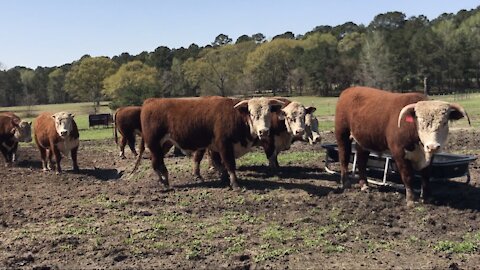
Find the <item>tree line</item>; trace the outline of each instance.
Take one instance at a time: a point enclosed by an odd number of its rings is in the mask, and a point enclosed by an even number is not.
[[[319,26],[302,35],[286,32],[267,40],[262,33],[240,36],[235,42],[227,35],[220,33],[210,45],[202,47],[192,43],[188,48],[171,49],[162,45],[153,51],[132,55],[125,53],[112,57],[91,57],[87,55],[76,61],[57,67],[38,67],[34,69],[18,67],[0,71],[0,106],[26,105],[86,101],[97,103],[103,100],[112,100],[111,107],[141,104],[144,99],[150,97],[166,97],[212,95],[230,96],[235,95],[307,95],[334,96],[350,85],[362,85],[403,92],[423,90],[426,84],[430,93],[445,93],[469,91],[473,89],[480,89],[480,6],[471,10],[462,10],[455,14],[443,14],[431,21],[423,15],[407,18],[402,12],[390,12],[377,15],[367,27],[349,22],[336,26]]]

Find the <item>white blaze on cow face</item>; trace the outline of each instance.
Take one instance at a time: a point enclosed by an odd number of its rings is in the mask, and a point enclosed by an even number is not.
[[[305,133],[303,136],[303,141],[307,141],[311,144],[313,144],[321,142],[321,137],[319,131],[318,124],[318,120],[312,113],[308,113],[305,117]]]
[[[249,119],[248,123],[252,137],[257,137],[261,139],[265,139],[269,136],[269,132],[271,125],[271,112],[275,111],[279,111],[284,104],[284,102],[274,99],[270,99],[261,97],[263,98],[253,98],[249,100],[245,100],[238,103],[233,107],[240,109],[248,110],[248,115]]]
[[[31,132],[31,126],[32,122],[21,121],[15,129],[14,134],[15,141],[16,140],[20,142],[27,142],[27,143],[32,141]]]
[[[418,156],[420,149],[418,148],[412,152],[406,154],[406,158],[419,163],[416,167],[419,169],[426,167],[430,162],[433,154],[440,152],[447,140],[449,131],[448,120],[457,120],[466,117],[470,123],[468,116],[463,108],[459,105],[441,101],[421,101],[416,103],[405,106],[400,113],[398,123],[400,128],[402,119],[405,117],[405,121],[413,121],[415,122],[423,153],[424,158],[412,156]]]
[[[52,115],[52,119],[53,118],[55,122],[55,126],[57,133],[60,137],[64,138],[70,135],[71,130],[72,132],[73,124],[73,120],[74,114],[69,113],[65,112],[60,112]]]

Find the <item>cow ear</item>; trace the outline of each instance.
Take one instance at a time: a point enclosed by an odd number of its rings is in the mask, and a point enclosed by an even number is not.
[[[72,118],[76,117],[75,116],[75,114],[71,113],[69,113],[68,116]]]
[[[316,107],[310,106],[312,107],[307,107],[306,110],[306,114],[311,114],[316,111]]]
[[[458,104],[455,103],[451,103],[450,106],[449,120],[458,120],[464,117],[467,118],[469,125],[471,125],[469,117],[464,108]]]
[[[50,116],[55,120],[56,119],[56,115],[54,114]]]
[[[32,121],[30,121],[26,123],[30,126],[32,125]]]
[[[11,134],[15,134],[16,130],[16,128],[12,128],[10,132]]]
[[[12,120],[11,121],[14,126],[18,126],[20,124],[20,120],[17,118],[12,118]]]
[[[248,114],[249,113],[248,110],[248,100],[244,100],[242,101],[241,101],[234,105],[234,108],[237,109],[240,113],[244,114]]]
[[[283,120],[285,120],[285,112],[283,110],[279,110],[277,113],[278,119],[282,121]]]

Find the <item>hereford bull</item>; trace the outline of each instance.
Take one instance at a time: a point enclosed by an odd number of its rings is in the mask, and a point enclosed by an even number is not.
[[[60,162],[62,158],[62,154],[65,156],[71,155],[74,171],[78,171],[77,155],[79,144],[79,132],[72,113],[64,112],[59,112],[54,114],[46,112],[39,115],[34,122],[34,127],[35,141],[41,155],[43,171],[51,170],[53,165],[52,156],[53,154],[55,156],[56,166],[56,173],[58,174],[62,172]],[[48,155],[48,163],[47,160],[47,153]]]
[[[348,168],[351,152],[351,143],[353,139],[356,143],[357,161],[360,185],[362,189],[367,189],[366,166],[370,151],[381,153],[389,149],[395,161],[405,187],[407,205],[412,207],[414,200],[411,183],[414,176],[413,169],[421,171],[422,179],[421,197],[423,201],[429,198],[429,180],[432,155],[440,151],[447,139],[449,130],[448,121],[460,119],[466,117],[470,123],[467,113],[460,105],[441,101],[428,100],[425,95],[418,93],[399,94],[366,87],[353,87],[342,91],[337,103],[335,118],[335,134],[338,146],[341,169],[341,184],[344,188],[349,186],[348,175]]]
[[[17,115],[12,112],[4,112],[0,114],[0,115],[10,117],[13,121],[4,120],[2,121],[1,128],[3,135],[2,134],[3,139],[0,143],[0,150],[5,157],[6,161],[6,166],[17,160],[17,151],[19,142],[27,142],[27,143],[32,141],[31,132],[31,126],[32,122],[22,121]],[[5,136],[7,130],[13,131],[13,136]]]
[[[293,102],[285,98],[275,98],[285,103],[284,106],[280,111],[272,113],[270,119],[271,123],[268,138],[258,141],[258,145],[262,146],[269,162],[270,168],[276,171],[279,167],[277,157],[281,151],[288,150],[293,142],[297,140],[301,140],[310,141],[312,144],[318,142],[320,138],[318,131],[318,122],[315,123],[312,117],[316,120],[312,114],[315,110],[315,107],[310,107],[306,108],[298,102]],[[200,150],[195,152],[193,159],[193,172],[196,178],[201,179],[200,170],[200,163],[204,156],[205,150]],[[309,126],[306,125],[306,116],[309,116]],[[304,134],[308,129],[308,135]],[[209,162],[212,166],[212,161]]]
[[[152,166],[165,186],[169,186],[167,169],[164,163],[164,155],[174,145],[178,147],[187,153],[208,148],[212,151],[216,165],[222,162],[222,174],[225,178],[227,171],[231,186],[234,190],[239,188],[235,171],[235,158],[248,152],[258,138],[265,139],[269,133],[271,112],[279,111],[284,103],[276,99],[255,98],[238,102],[229,98],[217,97],[209,98],[183,99],[176,98],[172,99],[148,99],[144,101],[141,112],[141,121],[143,140],[151,152]],[[134,170],[138,167],[143,149],[142,146]]]
[[[261,144],[268,159],[270,168],[275,171],[279,168],[278,160],[277,157],[280,152],[290,149],[292,143],[296,140],[303,140],[306,129],[306,115],[311,115],[317,109],[314,107],[308,107],[306,108],[300,103],[283,98],[279,99],[284,102],[286,105],[280,112],[272,114],[271,120],[272,122],[269,137],[267,140],[262,140]],[[317,126],[317,132],[318,130],[318,124]]]
[[[117,130],[122,136],[119,147],[120,147],[120,157],[125,159],[125,147],[127,143],[132,153],[137,157],[137,152],[135,146],[136,135],[141,136],[141,125],[140,120],[141,106],[128,106],[117,109],[114,115],[114,134],[115,142],[118,146],[118,139]]]

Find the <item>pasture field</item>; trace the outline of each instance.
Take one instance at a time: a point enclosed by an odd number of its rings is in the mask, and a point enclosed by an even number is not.
[[[19,150],[19,161],[14,167],[4,168],[0,160],[0,266],[7,268],[47,269],[122,268],[189,269],[193,268],[264,269],[376,269],[380,268],[471,269],[480,266],[480,173],[478,160],[471,165],[472,182],[467,186],[462,179],[433,183],[433,202],[429,204],[418,203],[413,209],[406,208],[404,192],[383,188],[372,188],[369,193],[361,192],[357,187],[341,192],[337,187],[338,176],[326,174],[323,168],[324,153],[319,145],[311,146],[296,142],[290,150],[278,156],[282,167],[277,177],[270,175],[262,151],[255,151],[238,160],[238,173],[242,190],[237,192],[220,182],[216,174],[208,170],[207,161],[202,164],[203,183],[193,178],[190,158],[167,156],[166,161],[172,188],[167,190],[160,185],[150,166],[147,152],[138,171],[130,175],[134,160],[128,149],[125,161],[118,157],[118,150],[112,140],[81,141],[79,153],[80,173],[72,173],[71,161],[67,158],[61,161],[65,173],[42,172],[38,151],[31,145],[23,145]],[[478,133],[474,130],[453,131],[448,151],[473,154],[480,154]],[[333,142],[333,132],[325,132],[323,142]]]
[[[216,173],[208,170],[207,161],[202,163],[203,182],[193,178],[191,160],[187,157],[166,156],[166,165],[169,170],[171,189],[164,189],[151,169],[147,151],[137,172],[130,174],[135,160],[130,151],[126,150],[127,159],[121,159],[112,138],[111,128],[96,128],[89,130],[86,116],[89,112],[80,105],[76,113],[82,139],[78,155],[80,172],[74,174],[70,158],[62,159],[63,174],[57,175],[53,172],[42,172],[38,149],[32,144],[22,144],[18,152],[19,160],[14,167],[3,167],[4,160],[0,157],[0,268],[51,269],[105,268],[206,269],[385,269],[395,268],[426,269],[476,269],[480,263],[480,160],[470,164],[471,184],[465,184],[465,177],[432,184],[433,201],[428,204],[418,203],[412,208],[406,208],[404,191],[373,186],[367,194],[356,187],[341,192],[337,187],[338,176],[324,172],[324,152],[320,145],[293,144],[291,149],[279,155],[280,172],[273,176],[266,165],[267,159],[259,148],[236,161],[242,191],[233,191],[220,181]],[[466,100],[454,101],[464,105],[471,118],[473,128],[461,119],[453,128],[445,151],[473,155],[480,154],[480,132],[478,128],[480,95]],[[336,98],[295,97],[307,105],[314,104],[324,128],[322,143],[335,143],[332,124]],[[57,110],[73,109],[67,106]],[[84,139],[89,131],[92,137]]]

